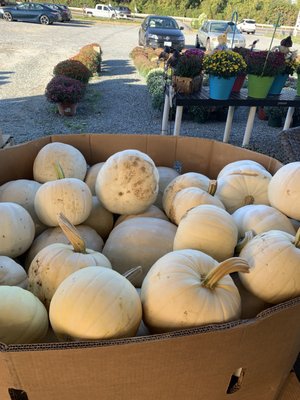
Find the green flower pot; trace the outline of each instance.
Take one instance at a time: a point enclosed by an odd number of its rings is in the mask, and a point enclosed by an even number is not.
[[[255,75],[249,74],[248,77],[248,96],[254,98],[266,98],[274,80],[274,77],[263,77]]]
[[[298,73],[297,80],[297,96],[300,96],[300,76]]]

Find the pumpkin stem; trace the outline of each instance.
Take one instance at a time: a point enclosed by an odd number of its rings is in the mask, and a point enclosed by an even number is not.
[[[297,248],[300,248],[300,227],[296,233],[294,243]]]
[[[244,206],[254,204],[254,200],[255,200],[253,196],[251,195],[247,195],[246,197],[245,195],[244,202]]]
[[[132,268],[127,271],[124,274],[123,272],[123,276],[129,280],[131,283],[133,279],[134,278],[138,275],[142,273],[142,268],[141,266],[137,266],[137,267]]]
[[[247,261],[239,257],[232,257],[222,262],[210,271],[206,276],[201,285],[209,289],[214,289],[217,284],[224,276],[234,272],[241,272],[248,273],[250,268]]]
[[[255,235],[253,231],[251,230],[245,232],[244,237],[239,240],[235,248],[235,251],[238,255],[241,251],[245,246]]]
[[[70,242],[73,247],[75,253],[81,253],[85,254],[86,252],[86,246],[85,242],[81,236],[79,232],[73,224],[65,217],[63,213],[58,214],[58,222],[60,227],[67,238]]]
[[[207,192],[211,195],[214,196],[216,192],[217,188],[217,180],[210,180],[208,190]]]
[[[61,165],[57,160],[54,164],[54,166],[57,176],[58,179],[64,179],[65,177],[65,175]]]

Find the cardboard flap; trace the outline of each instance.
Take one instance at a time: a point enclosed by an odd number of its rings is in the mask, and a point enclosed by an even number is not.
[[[102,400],[130,400],[134,399],[159,400],[205,400],[210,399],[223,400],[232,398],[240,400],[276,400],[287,378],[300,349],[300,297],[270,309],[255,319],[219,325],[213,325],[165,334],[119,340],[91,342],[76,342],[67,344],[21,345],[8,346],[4,349],[10,373],[15,375],[9,382],[18,382],[21,386],[14,389],[25,390],[29,400],[51,399],[76,400],[95,398]],[[242,367],[245,375],[235,394],[226,394],[233,374]],[[10,399],[7,395],[3,399]]]
[[[172,167],[176,164],[181,166],[181,173],[192,171],[201,173],[213,179],[217,176],[218,172],[229,162],[245,159],[251,159],[261,163],[273,174],[281,165],[278,161],[265,155],[217,141],[207,139],[191,137],[183,137],[152,135],[90,134],[68,134],[66,135],[54,135],[0,150],[0,184],[10,180],[25,178],[32,179],[32,168],[35,156],[42,147],[48,143],[57,141],[72,145],[81,151],[89,165],[103,161],[116,152],[126,149],[136,149],[146,153],[151,157],[157,166],[165,166]]]

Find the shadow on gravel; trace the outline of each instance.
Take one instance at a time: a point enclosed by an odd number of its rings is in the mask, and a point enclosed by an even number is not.
[[[128,60],[122,60],[116,59],[118,60],[105,60],[101,65],[101,74],[102,74],[106,76],[115,76],[126,75],[135,73],[136,69],[132,66]]]
[[[9,80],[10,76],[9,75],[14,73],[13,71],[9,71],[5,72],[0,71],[0,85],[3,85],[9,83],[10,79]]]
[[[96,25],[95,24],[95,22],[91,21],[85,21],[79,20],[77,21],[73,20],[75,21],[61,23],[57,23],[55,24],[56,26],[73,27],[84,27],[88,28],[88,27]]]

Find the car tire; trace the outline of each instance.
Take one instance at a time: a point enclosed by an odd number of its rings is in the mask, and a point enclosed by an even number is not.
[[[12,22],[13,20],[11,13],[7,12],[4,12],[3,17],[4,20],[8,22]]]
[[[40,22],[40,24],[48,25],[50,24],[50,20],[48,16],[43,14],[44,15],[41,15],[39,20]]]

